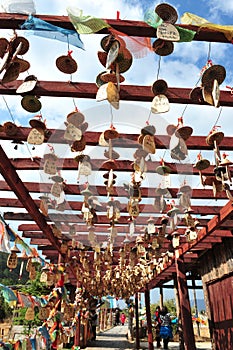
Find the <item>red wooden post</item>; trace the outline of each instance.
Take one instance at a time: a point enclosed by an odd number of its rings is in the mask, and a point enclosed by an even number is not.
[[[140,349],[140,344],[139,327],[139,310],[138,293],[136,293],[135,296],[135,310],[136,326],[136,349]]]
[[[148,340],[148,350],[154,350],[153,342],[152,325],[151,315],[150,308],[150,292],[147,287],[145,291],[145,300],[146,312],[147,322]]]
[[[74,345],[76,346],[80,346],[80,315],[79,315],[76,322],[76,327],[74,339]]]
[[[163,289],[161,286],[159,290],[160,292],[160,306],[162,309],[163,305]]]
[[[179,257],[175,259],[176,270],[177,274],[178,291],[179,295],[180,305],[181,318],[183,327],[183,333],[185,348],[185,350],[196,350],[194,334],[191,314],[191,310],[188,291],[186,276],[185,271],[184,261],[182,257]]]

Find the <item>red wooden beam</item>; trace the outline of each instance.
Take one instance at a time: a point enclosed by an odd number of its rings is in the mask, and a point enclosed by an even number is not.
[[[209,249],[212,249],[212,243],[208,242],[204,243],[206,242],[198,242],[197,244],[189,248],[191,249],[187,250],[192,252],[197,251],[201,251]]]
[[[18,170],[38,170],[43,169],[44,162],[44,158],[15,158],[11,160],[12,165]],[[171,174],[199,175],[199,171],[195,168],[193,164],[187,163],[183,164],[175,163],[167,163],[165,164],[171,168]],[[58,169],[62,168],[62,170],[74,170],[78,171],[78,163],[72,158],[60,158],[57,163],[57,167]],[[116,160],[115,162],[116,168],[115,172],[133,172],[133,160]],[[106,159],[94,159],[90,161],[93,171],[109,171],[107,165],[105,165]],[[158,161],[146,161],[147,169],[147,173],[154,173],[156,176],[156,168],[162,164]],[[212,176],[214,173],[214,166],[210,165],[207,169],[202,171],[203,176]],[[231,166],[230,168],[229,168],[231,173]]]
[[[27,224],[23,223],[25,224],[20,224],[18,227],[18,231],[23,231],[23,236],[24,234],[26,238],[37,237],[41,237],[39,236],[40,234],[42,238],[43,233],[39,229],[38,225],[34,224]],[[87,233],[87,225],[77,224],[75,224],[76,230],[78,237],[82,237],[83,234]],[[109,232],[107,229],[109,228],[109,225],[105,225],[97,224],[95,226],[95,232],[98,234]],[[122,226],[116,225],[118,232],[119,236],[124,236],[128,231],[130,229],[126,226]],[[62,223],[61,228],[62,233],[68,233],[70,228],[70,226]],[[142,231],[142,227],[136,225],[135,229],[135,233],[133,237],[143,233],[144,229]],[[183,235],[185,235],[185,228],[179,228],[179,232]],[[181,242],[185,241],[185,237],[181,236],[180,240]]]
[[[139,146],[138,142],[138,138],[139,134],[132,134],[120,133],[118,139],[113,140],[114,147],[129,148],[135,148]],[[186,142],[187,146],[189,150],[213,150],[206,142],[206,136],[191,136]],[[16,135],[12,136],[7,135],[3,130],[0,130],[0,139],[4,140],[21,141],[26,141],[31,128],[23,127],[18,127]],[[64,130],[58,129],[48,129],[49,139],[50,143],[56,143],[63,144],[68,146],[69,143],[64,138]],[[87,131],[85,134],[85,140],[87,145],[92,146],[98,146],[99,142],[100,132]],[[167,135],[155,135],[156,148],[159,149],[169,148],[170,137]],[[221,143],[221,150],[232,150],[233,137],[225,136]],[[48,141],[46,137],[44,142]]]
[[[84,223],[83,216],[78,214],[79,215],[73,214],[64,214],[61,213],[57,214],[51,214],[46,218],[48,222],[53,222],[51,221],[57,222],[80,223]],[[10,220],[29,221],[33,220],[31,215],[27,213],[21,213],[5,212],[3,217],[7,220]],[[148,216],[139,216],[136,220],[136,224],[139,225],[147,225],[148,223]],[[97,215],[97,219],[99,224],[106,224],[106,225],[110,223],[110,220],[104,215]],[[117,225],[121,225],[123,224],[128,226],[129,222],[129,216],[121,216],[116,224]],[[208,224],[208,220],[204,219],[199,219],[198,221],[200,222],[200,226],[205,226]],[[155,224],[159,225],[161,220],[161,216],[159,217],[154,217],[155,221]],[[177,222],[179,226],[185,226],[182,219],[181,222]],[[233,228],[233,224],[232,222],[232,226]]]
[[[33,91],[36,96],[70,97],[75,98],[79,98],[96,99],[97,87],[95,83],[79,82],[44,81],[39,81]],[[120,100],[132,101],[151,102],[154,96],[151,90],[151,86],[127,85],[122,84],[120,91]],[[166,95],[170,103],[188,104],[209,105],[204,101],[197,101],[190,98],[191,88],[185,88],[169,87],[166,93]],[[20,80],[17,80],[0,86],[0,95],[16,95],[16,89],[24,82]],[[221,90],[219,102],[221,106],[233,107],[233,102],[230,91]]]
[[[27,190],[24,184],[21,180],[18,175],[4,151],[0,145],[0,171],[2,175],[5,179],[7,183],[17,196],[23,204],[26,210],[28,211],[29,215],[37,224],[56,249],[60,252],[60,244],[54,236],[51,229],[48,225],[44,217],[40,212],[34,202]]]
[[[189,252],[194,252],[202,250],[212,249],[212,243],[205,243],[203,240],[213,233],[217,231],[217,234],[220,230],[219,229],[223,225],[225,220],[226,220],[231,216],[233,211],[233,207],[232,202],[229,201],[220,211],[219,215],[214,216],[207,224],[207,228],[203,228],[199,231],[197,240],[187,243],[182,244],[177,251],[176,257],[184,255]],[[170,266],[168,266],[159,274],[158,274],[154,280],[150,281],[149,285],[148,285],[150,289],[153,289],[162,279],[163,281],[162,275],[164,271],[169,270]],[[174,257],[172,260],[172,265],[174,265]]]
[[[213,231],[213,233],[211,233],[211,236],[218,237],[229,238],[233,238],[233,234],[231,230],[224,230],[221,229]]]
[[[147,24],[143,21],[124,20],[110,19],[104,19],[108,24],[116,30],[131,36],[152,37],[156,37],[156,30],[152,27]],[[212,30],[191,25],[177,24],[178,26],[195,31],[196,33],[193,40],[215,42],[230,43],[226,38],[222,32]],[[0,13],[0,29],[20,29],[20,27],[29,16],[21,14],[16,14]],[[70,21],[68,16],[47,15],[43,15],[37,14],[36,17],[41,19],[54,25],[67,29],[74,30],[72,23]],[[108,29],[104,29],[97,33],[102,34],[108,33]]]
[[[184,261],[182,257],[177,258],[175,262],[177,277],[178,291],[179,295],[180,309],[182,325],[186,325],[183,328],[183,333],[185,345],[185,350],[196,350],[195,343],[193,327],[192,320],[190,303],[189,299],[188,288],[187,284],[185,266]]]
[[[50,193],[52,183],[41,183],[23,182],[28,191],[34,193]],[[192,199],[214,199],[212,189],[192,189]],[[80,193],[84,187],[83,186],[79,186],[72,184],[64,184],[64,193],[71,195],[80,195]],[[93,195],[100,196],[107,196],[106,186],[95,186],[91,185],[89,188],[93,193]],[[155,188],[148,188],[142,187],[141,192],[142,198],[155,198]],[[117,186],[114,188],[113,197],[127,197],[127,193],[123,187]],[[0,190],[5,191],[12,191],[9,185],[4,181],[0,181]],[[179,188],[170,188],[169,191],[172,198],[177,198],[177,193],[179,192]],[[216,199],[227,199],[226,193],[223,191],[218,193]]]
[[[206,215],[215,215],[219,213],[219,212],[222,207],[220,206],[204,206],[198,205],[200,206],[192,206],[192,211],[193,209],[194,214],[197,214],[205,216]],[[0,203],[2,208],[9,208],[7,207],[16,208],[22,208],[24,207],[22,203],[17,199],[9,198],[0,198]],[[159,211],[155,209],[154,205],[150,204],[139,204],[139,208],[140,212],[141,212],[149,214],[153,214],[152,215],[159,212]],[[72,201],[67,201],[66,205],[65,210],[69,210],[71,209],[77,211],[81,211],[83,203],[84,202]],[[106,203],[104,202],[100,202],[102,206],[98,208],[98,212],[106,212]],[[121,213],[125,213],[127,212],[127,208],[126,204],[121,204],[120,207],[120,211]],[[40,204],[40,200],[35,199],[34,201],[38,208],[39,208]]]
[[[216,243],[220,243],[222,242],[222,238],[220,237],[215,237],[211,235],[210,235],[202,240],[202,242],[208,243],[207,242],[214,244]]]

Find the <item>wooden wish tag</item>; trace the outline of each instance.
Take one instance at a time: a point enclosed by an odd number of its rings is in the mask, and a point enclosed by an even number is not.
[[[8,256],[7,263],[7,267],[10,269],[15,269],[17,267],[18,257],[17,259],[17,254],[14,252],[13,252]]]
[[[153,98],[151,106],[151,112],[155,114],[161,113],[165,113],[169,111],[170,107],[168,98],[164,95],[161,94],[157,95]]]
[[[154,136],[150,135],[145,135],[143,139],[143,142],[142,147],[143,145],[143,150],[147,151],[148,153],[155,154],[156,150],[155,142],[154,140]]]
[[[51,194],[55,197],[60,197],[61,194],[63,190],[63,186],[59,183],[58,182],[54,182],[51,189]]]
[[[177,28],[173,25],[169,23],[163,22],[157,29],[157,38],[160,39],[168,41],[178,41],[180,40],[180,36],[178,31]]]
[[[106,147],[110,145],[109,144],[106,140],[104,136],[104,132],[102,132],[99,137],[99,145],[102,146]]]
[[[43,169],[45,173],[51,175],[55,175],[57,172],[57,162],[58,158],[57,157],[54,153],[44,154],[44,159],[45,163],[44,164]]]
[[[47,281],[47,274],[44,270],[41,274],[40,278],[40,282],[42,283],[46,283]]]
[[[43,169],[46,174],[54,175],[58,172],[57,171],[56,161],[49,159],[47,159],[44,164],[44,165]]]
[[[28,307],[25,315],[25,320],[29,321],[33,321],[35,316],[35,312],[33,307]]]
[[[26,271],[29,272],[31,268],[32,264],[32,260],[33,259],[29,258],[26,265]]]
[[[108,52],[106,63],[106,69],[109,69],[111,65],[116,59],[118,55],[119,51],[120,44],[119,43],[116,39],[112,44]]]
[[[47,307],[40,307],[39,309],[38,318],[41,320],[45,320],[49,317],[50,311],[51,310]]]
[[[110,82],[108,82],[107,87],[107,98],[109,102],[115,109],[119,109],[119,93],[117,87],[114,83]]]
[[[82,136],[82,131],[74,125],[71,123],[66,123],[66,129],[64,135],[64,139],[72,141],[77,141],[81,140]]]
[[[40,207],[39,208],[43,215],[46,216],[48,215],[48,200],[46,199],[41,199],[40,203]]]
[[[34,265],[32,264],[31,268],[29,272],[29,276],[30,280],[34,280],[36,277],[36,269]]]
[[[54,274],[51,272],[47,272],[47,279],[46,284],[47,286],[51,286],[54,285],[56,277],[55,274]]]
[[[139,207],[138,203],[131,204],[133,203],[131,202],[129,202],[128,205],[128,212],[131,217],[137,217],[139,214]]]
[[[91,164],[89,162],[85,161],[81,162],[79,162],[78,172],[78,176],[82,175],[87,176],[91,175],[92,171]]]
[[[24,94],[33,90],[35,87],[37,83],[37,78],[33,75],[29,75],[24,81],[21,85],[20,84],[16,91],[17,94]]]
[[[35,145],[39,145],[43,144],[45,136],[44,138],[44,130],[40,129],[37,129],[33,128],[29,133],[27,138],[27,142],[30,144]]]
[[[96,96],[96,101],[99,102],[106,100],[108,96],[107,91],[108,84],[106,84],[108,83],[101,85],[98,90]]]
[[[215,79],[213,84],[212,93],[213,100],[213,104],[215,107],[219,107],[220,91],[219,85],[217,80]]]

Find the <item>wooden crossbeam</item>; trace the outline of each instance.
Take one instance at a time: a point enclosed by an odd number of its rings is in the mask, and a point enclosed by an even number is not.
[[[223,230],[225,229],[216,229],[218,230],[214,230],[211,234],[211,238],[212,236],[215,237],[229,238],[233,238],[233,232],[229,229]]]
[[[10,159],[13,166],[18,170],[43,170],[44,160],[40,158],[19,158],[17,159]],[[169,168],[170,166],[171,174],[197,175],[199,175],[199,171],[195,168],[194,164],[187,163],[183,164],[175,163],[165,163]],[[67,159],[60,158],[57,164],[57,169],[67,170],[71,170],[78,171],[78,163],[72,158],[65,158]],[[115,163],[116,169],[113,171],[117,174],[119,172],[133,172],[133,160],[116,160]],[[106,165],[106,159],[94,159],[90,161],[92,171],[108,171],[108,165]],[[147,169],[147,173],[152,173],[156,175],[156,168],[162,164],[158,161],[146,161]],[[214,172],[214,166],[210,165],[208,168],[202,171],[202,176],[213,176]],[[229,167],[231,173],[231,167]],[[233,170],[232,173],[233,176]]]
[[[8,185],[14,192],[18,197],[23,204],[25,208],[28,212],[30,217],[34,220],[50,241],[57,250],[60,251],[60,245],[58,241],[54,236],[51,229],[48,225],[44,217],[40,212],[36,206],[34,202],[21,179],[19,177],[16,171],[12,165],[10,161],[6,155],[2,147],[0,145],[0,156],[1,160],[0,165],[0,171],[2,175],[5,179]]]
[[[97,88],[95,83],[74,82],[44,81],[40,81],[36,86],[32,92],[37,96],[43,96],[64,97],[79,98],[96,99]],[[121,85],[120,93],[120,100],[132,101],[151,102],[154,96],[150,86],[128,85]],[[169,87],[166,93],[166,95],[170,103],[208,105],[205,101],[198,101],[190,99],[191,88],[185,88]],[[16,95],[16,90],[24,81],[17,80],[0,86],[0,95]],[[219,102],[221,106],[232,107],[233,103],[230,91],[221,90]]]
[[[211,215],[218,214],[218,213],[222,207],[220,206],[205,206],[201,205],[197,206],[195,204],[192,208],[194,214],[198,214],[203,216],[207,215]],[[10,207],[13,208],[23,208],[23,204],[17,199],[11,198],[0,198],[1,207],[4,208]],[[139,204],[139,211],[145,213],[153,215],[154,214],[159,212],[155,207],[154,205],[150,204]],[[65,210],[69,210],[71,209],[77,211],[81,211],[83,203],[84,202],[78,201],[67,201],[67,206],[66,204]],[[102,207],[98,207],[98,212],[106,212],[106,203],[104,202],[100,202],[101,206]],[[120,204],[120,211],[121,213],[125,213],[127,212],[127,208],[125,204]],[[38,199],[34,200],[34,201],[38,208],[39,208],[40,204],[41,201]]]
[[[23,182],[28,191],[34,193],[50,193],[52,183],[43,183],[27,182]],[[214,199],[212,189],[208,189],[192,189],[192,199]],[[64,190],[65,194],[70,195],[80,195],[82,190],[85,189],[83,185],[80,186],[72,184],[68,184],[64,183]],[[106,186],[92,186],[92,184],[89,188],[95,196],[107,196]],[[155,198],[155,188],[151,188],[141,187],[141,194],[142,198]],[[123,197],[127,198],[127,193],[123,187],[118,186],[114,186],[114,190],[112,196],[115,197]],[[0,190],[5,191],[12,191],[10,186],[4,181],[0,181]],[[172,198],[177,198],[177,193],[179,192],[179,188],[168,188]],[[223,191],[218,193],[217,194],[216,199],[227,199],[226,193]]]
[[[48,223],[49,222],[56,222],[77,223],[84,223],[83,217],[82,215],[68,214],[63,214],[59,213],[61,214],[51,214],[46,218]],[[31,215],[27,213],[21,213],[5,212],[4,215],[4,219],[7,220],[32,221],[33,220]],[[139,216],[136,220],[136,224],[139,225],[147,225],[148,223],[148,216]],[[129,216],[121,216],[117,222],[116,221],[116,225],[128,225],[129,223]],[[110,224],[110,220],[104,215],[97,215],[97,219],[99,224]],[[199,219],[199,226],[205,226],[208,224],[208,220],[204,219]],[[154,218],[155,220],[155,224],[159,225],[161,222],[161,217]],[[185,226],[185,225],[181,219],[181,222],[177,222],[179,226]],[[233,227],[233,223],[231,223],[231,227]]]
[[[182,256],[189,252],[193,252],[210,249],[212,248],[212,243],[208,242],[205,242],[205,239],[217,230],[217,233],[224,222],[232,215],[233,209],[233,205],[230,200],[220,211],[218,215],[215,215],[212,219],[207,222],[207,227],[201,229],[198,234],[198,238],[194,241],[182,244],[179,248],[167,267],[164,269],[169,271],[169,268],[175,264],[175,257]],[[151,290],[157,285],[158,285],[161,279],[163,270],[155,279],[149,282],[148,286]],[[231,222],[233,221],[229,221],[229,223]]]
[[[118,31],[131,36],[149,37],[156,38],[156,30],[143,21],[123,20],[108,19],[104,19],[110,26]],[[226,43],[230,43],[222,32],[192,25],[175,24],[183,28],[195,31],[196,33],[193,40]],[[21,26],[28,17],[27,15],[20,14],[16,14],[0,13],[0,29],[14,29],[19,30]],[[74,30],[72,23],[70,21],[68,16],[44,15],[36,14],[36,17],[41,19],[54,25],[67,29]],[[105,34],[109,33],[107,28],[98,32],[97,34]]]
[[[130,148],[135,148],[139,146],[138,141],[138,134],[132,134],[120,133],[118,139],[113,140],[113,147]],[[206,142],[206,136],[192,136],[185,142],[189,150],[213,150]],[[18,127],[16,135],[12,136],[8,135],[2,130],[0,130],[0,139],[4,140],[21,141],[26,142],[28,135],[32,128],[22,127]],[[69,146],[69,142],[64,139],[64,134],[65,130],[55,129],[47,129],[49,137],[45,137],[45,142],[49,140],[53,143],[57,143]],[[99,142],[100,132],[87,131],[85,134],[85,141],[88,146],[98,146]],[[162,149],[166,148],[169,149],[170,136],[166,135],[155,135],[155,141],[157,149]],[[225,136],[221,143],[221,150],[232,150],[233,138],[229,136]],[[33,160],[36,161],[36,159]]]

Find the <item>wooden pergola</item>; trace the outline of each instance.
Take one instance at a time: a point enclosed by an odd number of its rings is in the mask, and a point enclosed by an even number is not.
[[[171,242],[169,237],[165,238],[161,251],[161,260],[159,266],[154,269],[154,275],[140,291],[145,293],[147,312],[149,303],[149,290],[158,287],[162,287],[164,283],[175,280],[179,294],[180,314],[183,326],[185,348],[191,350],[195,348],[186,275],[192,273],[202,277],[208,314],[215,343],[218,350],[220,333],[224,331],[227,344],[226,350],[232,347],[229,333],[233,331],[232,326],[224,324],[224,310],[219,314],[217,319],[212,289],[213,282],[225,280],[226,286],[230,286],[233,271],[232,252],[233,207],[224,190],[216,194],[216,204],[206,206],[207,200],[213,199],[213,190],[207,186],[207,188],[193,188],[191,198],[199,200],[200,204],[192,206],[193,215],[198,215],[199,227],[197,239],[188,242],[185,236],[185,225],[182,220],[179,224],[179,231],[182,235],[179,246],[172,255],[167,255]],[[70,257],[79,255],[79,250],[72,250],[72,241],[68,234],[71,224],[79,234],[78,238],[84,246],[90,246],[88,239],[88,229],[81,212],[83,201],[81,193],[83,186],[67,183],[63,183],[64,193],[70,197],[63,212],[51,214],[46,218],[39,209],[41,200],[32,198],[36,195],[50,193],[52,183],[39,183],[33,182],[33,172],[38,172],[43,168],[44,160],[40,158],[8,158],[4,150],[4,141],[0,147],[0,171],[5,181],[0,181],[0,190],[13,192],[17,198],[0,198],[1,207],[5,208],[4,218],[7,222],[17,221],[19,231],[23,231],[23,237],[30,239],[30,243],[37,246],[48,260],[55,264],[62,261],[67,262],[67,256],[61,250],[62,240],[66,241],[70,248]],[[98,88],[95,83],[81,82],[39,81],[34,90],[35,96],[45,96],[95,99]],[[142,204],[138,205],[143,214],[137,218],[135,232],[131,240],[131,247],[135,244],[137,236],[142,234],[149,218],[153,216],[156,226],[160,226],[161,213],[155,209],[154,204],[149,204],[144,200],[155,198],[155,187],[141,187]],[[102,205],[99,209],[95,230],[99,242],[107,242],[109,233],[109,220],[106,216],[106,186],[89,186],[93,194],[99,198]],[[156,30],[143,22],[117,20],[106,20],[113,28],[128,35],[156,38]],[[120,90],[120,100],[151,102],[153,97],[150,86],[135,86],[122,84]],[[118,231],[113,253],[113,262],[117,265],[119,257],[119,249],[123,246],[129,223],[126,205],[123,200],[120,207],[121,215],[117,223]],[[166,95],[170,103],[208,105],[205,101],[192,100],[190,96],[191,88],[168,87]],[[225,36],[219,32],[193,26],[179,25],[197,32],[193,40],[200,41],[228,43]],[[19,30],[19,26],[27,19],[25,15],[1,13],[0,18],[0,29],[12,29]],[[171,174],[191,175],[197,179],[200,175],[194,164],[180,163],[166,163],[171,169]],[[31,129],[21,125],[14,136],[7,135],[2,128],[0,132],[0,139],[16,143],[25,142]],[[138,134],[120,134],[113,147],[137,149]],[[213,148],[207,144],[205,136],[191,136],[186,142],[188,150],[209,151]],[[74,29],[67,16],[36,16],[52,24],[68,29]],[[64,130],[47,129],[46,143],[52,137],[53,143],[68,144],[64,137]],[[78,164],[72,157],[58,160],[58,169],[72,172],[77,171]],[[0,86],[0,95],[16,95],[16,90],[23,81],[17,80]],[[125,173],[128,179],[132,170],[132,160],[116,160],[116,172]],[[86,146],[98,147],[100,132],[88,131],[85,134]],[[233,100],[230,91],[221,90],[219,106],[233,107]],[[165,149],[169,147],[170,135],[155,135],[156,149]],[[91,159],[92,171],[108,171],[103,159]],[[220,147],[222,151],[233,151],[233,137],[224,137]],[[112,196],[127,199],[127,193],[122,186],[115,186]],[[62,234],[61,238],[55,237],[51,225],[60,221]],[[154,173],[160,161],[147,161],[147,173]],[[222,289],[222,299],[215,297],[220,303],[230,304],[230,297],[227,291]],[[150,317],[148,313],[148,335],[149,349],[153,349],[153,344]],[[32,180],[27,182],[22,181],[20,174],[24,170],[31,170]],[[214,176],[214,165],[201,172],[203,176]],[[178,188],[169,188],[172,199],[177,200]],[[93,248],[86,251],[91,262],[94,254]],[[76,276],[70,273],[70,280],[73,285],[77,283]],[[215,254],[219,254],[218,264],[214,263]],[[24,209],[15,213],[13,208]],[[99,34],[106,34],[108,30],[102,30]],[[229,322],[232,317],[232,313],[228,315]]]

